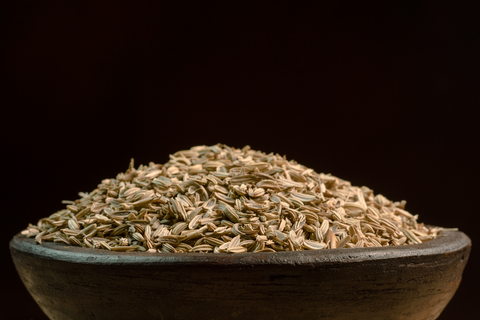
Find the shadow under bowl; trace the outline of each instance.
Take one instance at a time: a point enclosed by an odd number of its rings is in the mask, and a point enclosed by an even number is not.
[[[372,320],[405,319],[414,320],[436,319],[456,292],[470,252],[471,241],[463,232],[444,230],[438,238],[422,244],[405,246],[266,253],[215,254],[211,253],[160,254],[156,253],[117,253],[112,251],[75,247],[49,242],[37,245],[33,239],[17,235],[9,242],[13,260],[21,279],[34,299],[49,318],[58,320],[79,319],[223,319],[366,319]]]

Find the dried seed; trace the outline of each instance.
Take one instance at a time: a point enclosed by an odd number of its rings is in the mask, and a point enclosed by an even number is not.
[[[41,244],[42,237],[44,236],[47,231],[45,231],[47,230],[43,231],[40,233],[36,235],[35,240],[38,244]]]
[[[326,246],[326,244],[321,242],[310,240],[305,240],[303,246],[305,249],[310,250],[320,250],[325,248]]]
[[[241,246],[237,246],[235,247],[229,247],[227,250],[228,253],[237,253],[246,252],[247,250],[247,248]]]
[[[77,223],[74,219],[69,219],[68,221],[68,225],[69,229],[76,231],[80,230],[79,229],[79,227]]]
[[[203,245],[198,245],[192,248],[191,251],[213,251],[213,246],[208,244],[201,244]]]
[[[235,223],[239,221],[239,217],[237,213],[235,211],[230,205],[226,204],[224,205],[224,209],[223,211],[230,221],[234,222]]]
[[[161,250],[161,252],[168,253],[175,253],[176,251],[175,247],[174,247],[168,243],[163,243]]]
[[[136,240],[140,242],[145,242],[145,240],[143,236],[141,234],[137,232],[136,232],[132,234],[132,237]]]
[[[79,193],[80,198],[74,201],[61,201],[66,205],[65,209],[39,220],[37,226],[30,225],[20,233],[26,237],[35,237],[35,242],[50,241],[91,248],[100,248],[122,252],[138,251],[143,252],[270,252],[290,250],[316,250],[329,248],[385,246],[390,245],[416,244],[431,240],[437,237],[442,228],[426,226],[417,222],[418,216],[405,211],[405,201],[393,202],[365,187],[352,186],[349,182],[327,174],[320,173],[278,155],[261,153],[247,146],[242,149],[236,149],[220,144],[212,146],[198,146],[174,153],[164,165],[151,163],[134,168],[132,160],[126,172],[118,174],[116,178],[102,180],[96,189],[89,193]]]
[[[82,244],[77,238],[73,236],[69,236],[68,238],[71,244],[75,245],[76,246],[82,246]]]

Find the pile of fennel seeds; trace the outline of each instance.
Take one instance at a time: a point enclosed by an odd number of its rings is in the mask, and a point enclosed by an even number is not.
[[[328,174],[318,173],[283,156],[251,150],[249,146],[239,149],[218,144],[211,146],[198,146],[174,153],[166,164],[141,165],[136,169],[132,160],[127,172],[118,174],[115,179],[105,179],[90,193],[79,193],[80,199],[73,201],[64,201],[66,208],[38,221],[37,225],[30,224],[21,234],[27,237],[35,237],[36,242],[51,241],[77,246],[124,252],[143,251],[162,253],[209,252],[218,253],[267,252],[310,250],[344,248],[394,246],[421,243],[435,238],[442,228],[429,227],[417,222],[418,216],[405,211],[405,201],[393,202],[365,187],[352,186],[349,182]]]

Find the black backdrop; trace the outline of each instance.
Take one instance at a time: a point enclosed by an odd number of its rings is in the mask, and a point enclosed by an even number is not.
[[[172,152],[196,145],[222,143],[238,148],[248,144],[254,149],[282,154],[320,172],[331,173],[359,185],[365,185],[393,200],[407,200],[407,209],[420,217],[420,221],[446,227],[457,227],[472,239],[474,246],[460,289],[439,319],[474,319],[479,281],[475,246],[478,241],[478,121],[473,108],[480,106],[478,72],[479,7],[472,2],[424,1],[323,5],[305,2],[217,3],[181,3],[174,6],[161,2],[32,2],[14,1],[4,11],[2,77],[5,81],[2,89],[2,177],[2,247],[6,269],[2,294],[2,314],[9,319],[42,319],[46,318],[24,288],[9,257],[8,240],[28,224],[62,208],[61,199],[76,199],[78,191],[91,191],[101,181],[127,169],[130,158],[135,158],[136,165],[151,161],[165,163]]]

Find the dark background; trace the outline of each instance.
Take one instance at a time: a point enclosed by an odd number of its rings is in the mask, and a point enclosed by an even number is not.
[[[2,197],[3,207],[2,248],[5,269],[2,296],[2,319],[46,319],[17,276],[8,251],[8,241],[26,226],[62,208],[61,199],[75,200],[79,191],[92,191],[100,181],[127,169],[130,158],[135,158],[136,164],[165,163],[170,153],[196,145],[222,143],[239,148],[249,144],[253,149],[280,153],[320,172],[331,173],[359,185],[365,185],[393,200],[407,200],[407,210],[420,216],[420,222],[447,227],[457,227],[471,238],[474,246],[461,286],[439,319],[473,319],[478,311],[479,261],[477,254],[479,216],[478,119],[473,110],[480,106],[478,73],[479,6],[473,2],[423,1],[325,5],[305,2],[251,2],[247,4],[183,3],[174,7],[164,2],[32,2],[14,1],[3,11],[2,108]]]

